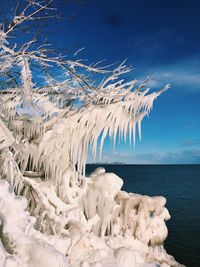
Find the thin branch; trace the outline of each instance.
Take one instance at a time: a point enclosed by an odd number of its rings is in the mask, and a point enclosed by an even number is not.
[[[11,22],[10,27],[5,34],[6,34],[6,36],[11,32],[20,24],[26,21],[31,20],[32,20],[34,16],[47,8],[54,0],[50,0],[46,5],[42,6],[38,9],[30,14],[26,16],[24,14],[35,1],[36,0],[31,0],[27,6],[25,8],[20,15],[21,16],[17,16],[18,19],[16,21],[12,21],[12,24]],[[16,19],[16,18],[17,17],[13,18]]]

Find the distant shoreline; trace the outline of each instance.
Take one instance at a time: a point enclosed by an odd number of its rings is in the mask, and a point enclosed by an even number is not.
[[[176,166],[187,165],[191,166],[192,165],[200,165],[200,163],[161,163],[163,164],[159,163],[153,164],[154,163],[150,164],[142,164],[126,163],[104,163],[99,162],[95,163],[86,163],[86,165],[124,165],[129,166],[127,165],[132,166],[164,166],[168,165],[167,166],[171,165]]]

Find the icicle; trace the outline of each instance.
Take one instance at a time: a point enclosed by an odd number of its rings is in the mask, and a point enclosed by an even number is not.
[[[0,150],[4,148],[9,147],[14,141],[14,139],[10,131],[9,130],[2,121],[0,118]]]

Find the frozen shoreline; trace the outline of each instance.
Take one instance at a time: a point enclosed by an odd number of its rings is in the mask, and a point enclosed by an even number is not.
[[[14,176],[26,183],[32,188],[32,192],[38,193],[40,200],[33,211],[29,202],[29,209],[36,216],[30,216],[26,211],[27,201],[22,197],[15,197],[8,182],[3,180],[0,181],[0,188],[1,210],[0,214],[1,222],[1,247],[0,251],[1,259],[0,266],[5,267],[38,267],[49,266],[53,263],[55,267],[65,266],[80,267],[78,266],[105,267],[109,266],[124,267],[143,266],[154,267],[181,266],[172,257],[167,254],[162,245],[163,241],[167,236],[167,229],[164,221],[170,217],[165,207],[164,209],[165,201],[164,197],[156,197],[152,198],[135,194],[129,194],[120,190],[123,183],[119,177],[111,173],[104,173],[104,169],[100,168],[91,174],[90,178],[86,178],[86,183],[80,195],[79,191],[79,201],[75,198],[73,207],[65,204],[57,198],[52,186],[43,184],[41,188],[37,186],[42,182],[36,182],[25,177],[22,177],[9,151],[11,163],[15,165],[11,167],[15,170]],[[48,213],[45,221],[41,221],[41,216],[44,215],[45,209]],[[38,206],[44,206],[40,214]],[[41,233],[50,231],[48,235]],[[34,226],[39,230],[34,230]],[[36,190],[40,190],[39,194]]]

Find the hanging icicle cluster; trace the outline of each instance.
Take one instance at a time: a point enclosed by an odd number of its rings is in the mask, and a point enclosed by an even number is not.
[[[68,117],[61,120],[48,132],[44,135],[38,147],[34,148],[37,150],[32,149],[32,155],[31,155],[34,167],[38,166],[42,163],[47,176],[56,179],[61,176],[64,170],[61,168],[57,168],[58,164],[66,168],[71,163],[78,168],[77,169],[80,174],[84,174],[85,170],[86,159],[89,147],[91,146],[94,157],[96,157],[98,140],[99,136],[101,138],[100,145],[100,155],[102,152],[103,144],[106,136],[108,135],[113,141],[114,145],[117,137],[126,139],[128,135],[129,141],[133,141],[135,144],[136,134],[136,127],[138,127],[139,136],[141,139],[141,124],[142,120],[149,112],[152,107],[153,102],[162,91],[168,89],[166,87],[158,92],[154,92],[147,95],[145,91],[130,92],[124,101],[117,101],[116,103],[104,104],[96,104],[98,105],[89,104],[85,107],[80,109],[76,112],[69,112]]]

